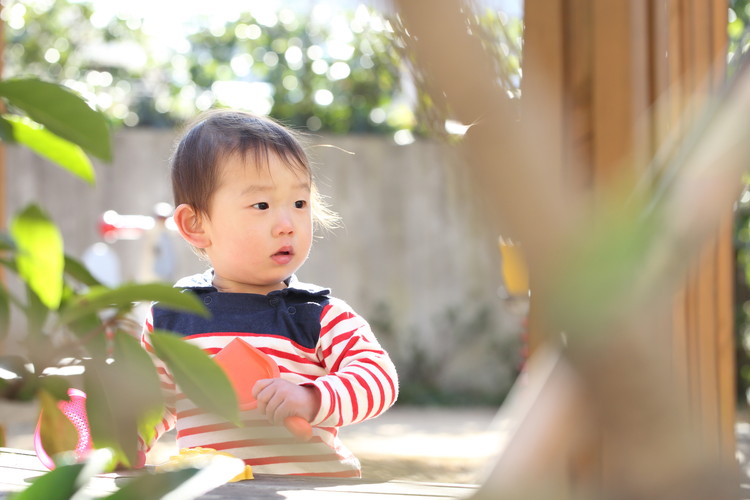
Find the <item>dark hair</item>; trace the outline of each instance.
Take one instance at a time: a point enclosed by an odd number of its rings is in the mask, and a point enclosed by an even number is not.
[[[309,178],[312,191],[311,206],[315,222],[324,227],[336,226],[338,217],[326,207],[315,187],[309,160],[300,142],[292,131],[271,119],[236,110],[218,109],[204,113],[196,120],[178,143],[170,162],[172,186],[175,206],[188,203],[197,213],[208,215],[211,198],[216,189],[221,173],[218,168],[222,161],[234,155],[239,155],[244,159],[252,153],[256,168],[266,168],[269,154],[275,154],[291,168]]]

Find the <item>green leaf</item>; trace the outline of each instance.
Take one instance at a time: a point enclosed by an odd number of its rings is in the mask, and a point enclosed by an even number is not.
[[[20,213],[12,220],[10,232],[19,250],[15,256],[19,275],[47,308],[54,310],[58,308],[62,297],[64,260],[62,237],[57,227],[38,205],[30,205]]]
[[[31,119],[44,126],[51,132],[78,145],[91,154],[105,161],[111,161],[112,156],[110,131],[105,116],[89,107],[81,97],[62,85],[43,81],[36,78],[22,78],[0,81],[0,96],[5,97],[11,105],[24,111]]]
[[[107,337],[105,333],[106,329],[101,318],[96,313],[92,313],[81,317],[65,325],[70,332],[77,336],[80,344],[86,350],[86,354],[90,357],[109,357],[109,349]]]
[[[202,349],[185,341],[179,337],[169,332],[154,331],[151,338],[157,356],[164,361],[170,370],[177,384],[185,395],[198,405],[221,416],[234,424],[239,425],[239,413],[237,397],[226,374]]]
[[[148,444],[154,439],[155,427],[162,418],[164,407],[160,381],[153,360],[139,342],[132,335],[121,332],[116,332],[114,338],[114,354],[115,364],[131,385],[135,382],[138,392],[130,403],[129,411],[134,412],[138,423],[138,433]]]
[[[119,331],[114,334],[113,351],[113,359],[108,362],[93,359],[87,362],[84,378],[92,437],[97,448],[111,448],[120,463],[130,466],[137,464],[138,455],[137,440],[140,432],[145,441],[152,440],[154,427],[162,417],[163,409],[163,397],[160,387],[160,382],[152,359],[135,338],[126,333]]]
[[[570,239],[571,243],[569,247],[558,252],[558,258],[567,264],[560,267],[558,274],[550,276],[550,288],[539,291],[548,306],[546,312],[552,318],[551,323],[557,325],[571,338],[587,336],[589,346],[594,338],[605,340],[609,337],[600,334],[620,315],[628,309],[628,302],[633,300],[632,292],[639,284],[642,275],[639,271],[648,266],[649,256],[654,255],[655,236],[663,226],[660,210],[655,210],[649,213],[645,208],[647,201],[634,197],[626,204],[611,203],[601,205],[592,221],[583,226],[581,235]]]
[[[64,324],[91,313],[111,307],[131,307],[134,302],[149,302],[158,301],[161,307],[169,308],[189,312],[206,317],[209,313],[201,301],[191,293],[184,293],[180,290],[169,285],[159,283],[137,284],[129,283],[113,289],[102,286],[92,288],[85,294],[72,301],[66,306],[60,320]]]
[[[18,143],[22,144],[41,156],[57,164],[90,184],[94,184],[95,174],[93,165],[81,147],[52,133],[34,122],[24,117],[5,115],[6,120],[12,124],[14,137]]]
[[[78,442],[78,434],[76,429],[66,415],[62,412],[58,406],[59,398],[43,389],[40,389],[37,393],[37,397],[40,404],[41,411],[40,422],[40,431],[42,444],[43,448],[47,455],[53,458],[58,454],[75,450]]]
[[[2,387],[0,387],[0,394],[3,399],[14,400],[21,399],[25,392],[25,388],[34,385],[35,374],[29,370],[28,360],[20,356],[14,355],[4,355],[0,357],[0,369],[2,369],[4,374],[2,378]]]
[[[35,500],[39,499],[52,500],[69,500],[75,498],[91,498],[90,492],[82,492],[93,477],[104,472],[107,466],[112,460],[112,454],[110,450],[93,450],[87,457],[84,463],[62,464],[48,473],[33,479],[32,485],[22,492],[14,494],[9,498],[16,500]]]
[[[44,327],[50,315],[50,309],[44,304],[36,293],[28,285],[25,287],[26,293],[26,307],[23,309],[26,315],[27,325],[26,324],[29,343],[34,345],[35,348],[44,348],[44,345],[50,340],[45,336]]]
[[[54,375],[45,375],[38,378],[40,387],[45,391],[58,400],[69,400],[68,390],[71,386],[69,381],[65,377]]]
[[[198,473],[200,469],[194,468],[183,469],[156,474],[150,473],[137,477],[127,482],[120,490],[105,498],[109,500],[140,500],[148,498],[161,498],[178,487]]]
[[[0,116],[0,140],[7,143],[15,143],[16,141],[14,136],[13,127],[9,121],[4,118],[5,117]]]
[[[12,272],[17,274],[17,266],[15,260],[12,260],[0,258],[0,265],[8,269]]]
[[[4,340],[7,336],[9,331],[11,314],[10,311],[10,296],[4,287],[0,286],[0,340]]]
[[[135,416],[129,410],[129,403],[133,401],[132,394],[141,387],[131,386],[128,380],[121,375],[112,364],[107,364],[103,360],[92,359],[86,365],[84,376],[84,385],[87,396],[87,410],[91,433],[95,448],[109,448],[113,451],[116,461],[129,466],[135,464],[137,459],[137,425]],[[129,391],[123,394],[123,390]]]
[[[16,247],[15,243],[8,233],[4,232],[0,232],[0,251],[15,251]]]
[[[35,479],[32,484],[28,488],[21,492],[11,496],[12,500],[36,500],[40,499],[51,500],[69,500],[82,487],[79,483],[79,477],[84,469],[84,464],[76,464],[58,468]]]
[[[94,286],[100,286],[102,285],[91,273],[82,262],[68,255],[65,255],[65,268],[64,266],[65,273],[84,285],[91,287]]]

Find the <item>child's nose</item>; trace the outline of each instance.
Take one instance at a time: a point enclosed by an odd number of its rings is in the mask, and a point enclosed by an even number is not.
[[[284,213],[280,213],[274,227],[274,233],[277,235],[281,235],[292,234],[294,231],[294,226],[292,217],[288,214]]]

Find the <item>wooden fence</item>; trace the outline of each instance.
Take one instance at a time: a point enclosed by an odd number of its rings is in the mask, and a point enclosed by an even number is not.
[[[595,191],[612,179],[647,164],[658,148],[683,121],[693,104],[700,104],[725,80],[727,5],[723,0],[532,0],[526,2],[525,65],[547,68],[544,74],[525,72],[524,100],[544,99],[550,104],[548,116],[555,134],[545,140],[560,161],[554,166],[567,181]],[[697,435],[707,450],[731,461],[734,455],[735,385],[732,276],[733,264],[731,213],[727,213],[720,231],[704,251],[699,264],[687,275],[684,288],[675,297],[671,324],[663,325],[664,337],[653,342],[671,342],[676,390],[686,391]]]

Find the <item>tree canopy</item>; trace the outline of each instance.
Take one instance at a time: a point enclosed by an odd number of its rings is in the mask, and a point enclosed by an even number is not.
[[[2,18],[6,23],[6,76],[35,76],[63,83],[79,92],[91,104],[106,112],[115,123],[126,125],[173,126],[211,107],[230,106],[267,114],[290,125],[312,131],[396,133],[427,133],[434,110],[415,85],[401,41],[394,35],[398,18],[362,5],[344,10],[318,9],[313,2],[307,10],[283,9],[271,14],[249,5],[225,23],[206,22],[185,26],[183,43],[167,47],[146,30],[143,17],[130,14],[103,15],[89,0],[11,0],[3,7]],[[476,13],[476,25],[487,39],[501,42],[487,45],[512,54],[503,85],[519,89],[521,21],[489,9]]]

